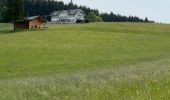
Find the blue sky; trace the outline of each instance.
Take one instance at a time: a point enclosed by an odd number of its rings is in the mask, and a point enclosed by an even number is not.
[[[99,10],[101,12],[111,12],[111,11],[117,14],[125,15],[129,16],[130,15],[134,15],[138,16],[142,18],[148,17],[149,19],[157,21],[157,22],[170,23],[170,0],[73,0],[73,2],[79,5],[85,5],[91,8],[95,8]],[[70,0],[61,0],[59,1],[64,1],[66,3],[70,2]]]

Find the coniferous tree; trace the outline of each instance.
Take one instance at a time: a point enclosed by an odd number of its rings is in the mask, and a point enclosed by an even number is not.
[[[146,17],[144,21],[147,22],[149,22],[148,18]]]
[[[24,5],[23,0],[8,0],[7,3],[6,8],[7,6],[7,12],[5,13],[7,13],[6,17],[6,21],[8,22],[13,21],[15,21],[22,18],[24,14]]]
[[[7,8],[5,7],[4,6],[1,10],[1,14],[0,17],[1,15],[1,20],[0,21],[3,22],[7,22],[8,18]]]
[[[2,12],[0,9],[0,22],[2,22],[3,21]]]
[[[7,1],[8,0],[0,0],[0,10],[4,7]]]

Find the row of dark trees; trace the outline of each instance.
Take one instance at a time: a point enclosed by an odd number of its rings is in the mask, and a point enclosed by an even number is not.
[[[0,0],[0,9],[5,5],[7,1],[5,0]]]
[[[94,22],[95,20],[97,21],[114,22],[151,22],[153,21],[149,21],[147,18],[143,19],[140,18],[135,16],[128,16],[130,17],[115,14],[111,12],[110,14],[106,13],[99,14],[99,11],[95,9],[92,9],[88,7],[84,6],[79,6],[75,4],[71,1],[69,4],[65,4],[61,1],[51,0],[0,0],[0,21],[8,22],[17,20],[23,18],[23,17],[27,17],[32,16],[39,15],[43,16],[48,15],[54,11],[62,10],[75,9],[82,9],[87,16],[87,20],[88,19]],[[94,19],[94,13],[96,17],[96,19]],[[89,15],[92,19],[88,18]],[[93,14],[93,18],[92,16]]]
[[[103,21],[108,22],[148,22],[152,23],[155,21],[149,21],[147,17],[144,19],[142,19],[136,16],[123,16],[118,14],[114,14],[112,11],[110,14],[106,13],[103,13],[99,15],[102,17]]]
[[[25,8],[25,12],[27,16],[42,15],[48,15],[54,11],[62,10],[75,9],[82,9],[86,15],[90,12],[92,11],[95,12],[96,15],[99,15],[99,11],[95,9],[91,9],[85,6],[79,6],[75,4],[73,4],[73,2],[68,3],[70,4],[65,4],[61,1],[47,0],[24,0]]]
[[[22,0],[0,0],[0,4],[1,3],[3,3],[3,5],[1,4],[0,9],[0,21],[3,22],[8,22],[15,21],[24,17],[24,1]]]

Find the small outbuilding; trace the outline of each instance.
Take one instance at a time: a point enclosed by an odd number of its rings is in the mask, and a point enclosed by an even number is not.
[[[16,21],[14,23],[14,30],[19,29],[41,29],[44,25],[45,19],[44,21],[43,17],[39,16],[31,16],[33,17],[29,17],[22,20]]]

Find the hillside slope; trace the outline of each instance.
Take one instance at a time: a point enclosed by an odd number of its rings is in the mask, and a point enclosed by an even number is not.
[[[95,100],[111,99],[115,98],[115,100],[120,99],[132,99],[137,100],[150,99],[157,100],[170,98],[169,96],[170,88],[170,82],[169,78],[170,74],[170,25],[158,24],[128,23],[92,23],[90,24],[64,25],[48,25],[49,29],[43,30],[34,30],[26,31],[28,30],[13,32],[7,31],[7,28],[0,32],[0,95],[2,95],[1,99],[14,99],[18,100],[29,99],[40,99],[38,100],[53,99],[76,100],[83,99],[88,100],[90,99]],[[0,24],[0,26],[5,26],[4,24]]]

